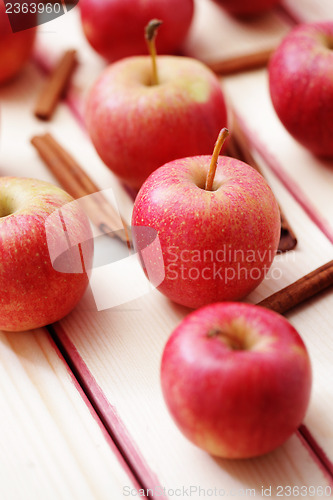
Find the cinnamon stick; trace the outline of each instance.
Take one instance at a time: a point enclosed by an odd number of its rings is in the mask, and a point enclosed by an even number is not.
[[[220,76],[224,76],[240,72],[261,68],[266,66],[272,54],[275,50],[275,48],[271,48],[256,52],[235,57],[222,59],[217,61],[210,62],[206,62],[206,65],[213,71]]]
[[[52,149],[55,151],[57,156],[64,166],[66,164],[66,171],[69,175],[68,176],[70,180],[73,177],[82,188],[85,193],[93,193],[99,191],[98,187],[93,181],[83,170],[79,165],[72,155],[59,144],[53,137],[50,133],[47,133],[42,136],[42,141]],[[56,174],[58,172],[53,172]],[[70,185],[71,181],[68,184]]]
[[[234,118],[234,129],[228,144],[228,150],[230,155],[250,165],[258,171],[262,176],[263,174],[261,169],[251,152],[248,142],[235,117]],[[281,224],[281,231],[278,249],[279,252],[286,252],[295,248],[297,244],[297,239],[294,232],[289,223],[286,216],[279,205]]]
[[[55,109],[59,101],[63,95],[73,71],[77,63],[76,54],[76,50],[67,50],[54,68],[43,88],[37,100],[34,111],[36,117],[43,120],[49,120],[52,116]]]
[[[132,242],[130,229],[114,208],[110,204],[100,191],[98,187],[90,178],[71,155],[48,133],[40,136],[35,136],[31,139],[31,143],[36,149],[46,165],[63,188],[75,199],[82,198],[81,203],[94,224],[105,234],[111,237],[115,236],[120,238],[123,242],[127,243],[128,248],[132,248]],[[95,196],[86,196],[93,194]]]
[[[278,251],[282,252],[286,252],[292,250],[296,247],[297,243],[297,239],[280,205],[279,206],[280,211],[281,227],[281,231],[279,244]]]
[[[333,259],[327,263],[301,278],[292,284],[284,288],[258,303],[259,306],[265,307],[281,314],[285,313],[303,302],[333,285]]]

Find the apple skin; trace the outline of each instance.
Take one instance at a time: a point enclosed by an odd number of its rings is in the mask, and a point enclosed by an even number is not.
[[[213,455],[225,458],[249,458],[258,456],[274,450],[293,434],[302,422],[308,406],[312,384],[311,365],[305,345],[294,327],[281,315],[258,306],[231,302],[208,305],[188,315],[173,332],[164,349],[161,366],[161,383],[165,402],[174,420],[181,431],[194,444]]]
[[[0,2],[0,84],[8,81],[18,74],[31,55],[36,35],[36,29],[33,28],[13,33],[5,10],[5,6],[3,2]]]
[[[144,28],[150,20],[155,18],[163,20],[163,25],[159,30],[157,41],[157,49],[159,54],[172,54],[178,51],[187,34],[192,21],[194,10],[194,0],[188,0],[140,0],[80,0],[79,5],[83,30],[91,46],[102,56],[111,62],[126,57],[136,55],[147,55],[147,47],[144,35]]]
[[[271,58],[269,66],[269,83],[271,99],[276,112],[282,123],[292,136],[306,148],[316,155],[326,157],[333,157],[333,82],[332,78],[333,66],[333,21],[319,23],[303,24],[293,29],[284,39]]]
[[[276,5],[281,1],[279,0],[222,0],[214,0],[219,4],[232,15],[243,17],[250,17],[258,15],[266,12],[272,9]]]
[[[140,254],[147,245],[145,227],[153,228],[157,232],[164,263],[159,261],[157,255],[152,254],[151,261],[145,263],[148,276],[158,276],[164,264],[165,277],[157,289],[176,303],[192,308],[197,308],[212,302],[239,300],[251,292],[264,278],[275,256],[280,236],[280,218],[279,209],[275,198],[265,179],[253,167],[233,158],[220,156],[216,172],[212,191],[206,191],[204,187],[211,156],[197,156],[173,161],[161,167],[151,174],[140,190],[135,201],[132,219],[132,228],[135,245]]]
[[[215,139],[221,128],[227,124],[227,111],[219,80],[203,63],[190,58],[171,56],[159,56],[157,62],[160,84],[151,86],[151,60],[149,56],[137,56],[119,61],[109,66],[102,74],[91,90],[87,100],[86,115],[86,122],[89,133],[99,155],[106,165],[129,186],[138,189],[151,172],[167,162],[181,157],[212,153]]]
[[[88,284],[88,272],[58,272],[52,265],[46,231],[46,219],[60,207],[65,207],[67,236],[73,241],[82,241],[81,249],[87,271],[91,269],[93,254],[93,240],[89,222],[84,213],[72,199],[65,191],[48,183],[33,179],[9,177],[1,177],[0,182],[0,309],[0,329],[7,331],[23,331],[43,326],[55,322],[69,313],[81,298]],[[65,236],[63,229],[55,224],[50,233],[54,248],[63,244]],[[67,263],[67,257],[63,265]]]

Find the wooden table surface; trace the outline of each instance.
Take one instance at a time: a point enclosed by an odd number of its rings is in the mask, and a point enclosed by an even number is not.
[[[182,436],[171,419],[162,398],[159,377],[160,359],[165,342],[174,328],[188,312],[148,287],[137,297],[131,288],[132,264],[129,257],[122,262],[104,263],[103,273],[110,278],[108,293],[113,307],[98,310],[95,300],[99,284],[95,281],[74,311],[53,327],[19,333],[0,333],[0,500],[92,499],[113,500],[143,496],[143,489],[150,489],[150,498],[255,497],[290,497],[302,496],[316,498],[333,496],[333,294],[329,290],[286,315],[305,340],[312,361],[314,380],[310,405],[303,425],[283,446],[266,456],[251,460],[233,461],[216,459],[195,447]],[[84,128],[83,112],[86,93],[105,65],[83,39],[77,8],[69,13],[40,27],[34,56],[20,76],[9,85],[0,88],[1,128],[0,175],[34,177],[56,183],[29,142],[32,135],[49,131],[70,151],[99,186],[112,192],[123,217],[130,223],[133,200],[96,154]],[[221,84],[251,143],[256,157],[298,237],[296,250],[276,257],[268,277],[246,300],[255,303],[333,258],[333,163],[318,160],[293,140],[277,119],[269,99],[266,69],[261,69],[223,78]],[[212,0],[196,0],[196,15],[185,48],[187,54],[208,61],[276,45],[295,22],[333,19],[333,0],[283,0],[283,6],[257,22],[247,23],[231,20]],[[67,99],[59,107],[51,122],[40,122],[33,115],[33,107],[47,71],[66,48],[77,48],[80,60]],[[124,255],[117,240],[100,241],[98,254]]]

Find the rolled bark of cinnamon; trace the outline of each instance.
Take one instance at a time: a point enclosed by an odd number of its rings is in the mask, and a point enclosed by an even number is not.
[[[266,66],[275,48],[267,49],[252,53],[210,62],[206,62],[206,65],[213,71],[220,76],[224,76],[237,73],[256,69],[261,68]]]
[[[301,278],[295,282],[270,296],[259,303],[257,305],[270,309],[281,314],[283,314],[319,293],[333,285],[333,259],[327,263]]]
[[[76,50],[67,50],[53,70],[41,91],[36,103],[34,113],[37,118],[44,120],[50,120],[57,105],[64,93],[74,69],[77,65]]]

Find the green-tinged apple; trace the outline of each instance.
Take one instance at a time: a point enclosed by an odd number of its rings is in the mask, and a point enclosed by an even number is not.
[[[121,60],[109,66],[94,85],[88,97],[86,113],[86,121],[89,133],[98,153],[106,165],[129,186],[138,189],[151,172],[167,162],[182,157],[208,153],[212,151],[215,139],[220,129],[227,124],[227,113],[224,99],[219,80],[207,67],[200,62],[190,58],[171,56],[160,56],[154,59],[147,56],[138,56]]]
[[[31,55],[37,29],[33,28],[13,33],[10,24],[8,17],[5,10],[5,6],[4,2],[0,1],[0,84],[6,82],[18,74]],[[28,15],[22,13],[21,16]]]
[[[316,155],[326,157],[333,157],[333,20],[319,23],[304,24],[296,27],[286,36],[271,58],[269,66],[269,80],[270,92],[274,108],[279,118],[290,134],[306,148]]]
[[[111,62],[124,57],[146,54],[146,46],[142,34],[147,23],[154,18],[164,19],[164,26],[160,33],[158,43],[158,51],[162,54],[172,54],[179,50],[190,28],[194,10],[194,0],[80,0],[79,4],[83,30],[90,44],[98,53]]]
[[[93,240],[89,221],[79,205],[63,190],[51,184],[36,179],[8,177],[1,177],[0,183],[0,330],[13,331],[22,331],[46,325],[59,320],[70,312],[81,298],[88,284],[88,273],[91,268],[93,255]]]
[[[310,360],[305,345],[295,328],[282,316],[265,308],[248,304],[231,302],[208,305],[188,315],[173,332],[164,349],[161,366],[161,380],[163,393],[168,409],[182,433],[197,446],[215,456],[233,459],[254,457],[270,452],[285,442],[297,429],[302,422],[308,406],[312,381]]]
[[[272,9],[276,5],[281,1],[279,0],[214,0],[219,4],[232,15],[244,17],[251,16],[255,16],[266,12]]]
[[[225,128],[220,134],[212,157],[206,155],[183,158],[170,162],[153,172],[142,186],[135,201],[132,220],[134,242],[139,252],[143,252],[149,242],[146,227],[153,228],[157,233],[164,263],[152,254],[149,263],[142,259],[149,278],[160,275],[163,265],[165,276],[158,289],[173,301],[191,308],[196,308],[212,302],[241,299],[251,292],[264,278],[275,256],[280,236],[280,215],[276,200],[266,181],[255,169],[236,159],[218,155],[226,133]]]

